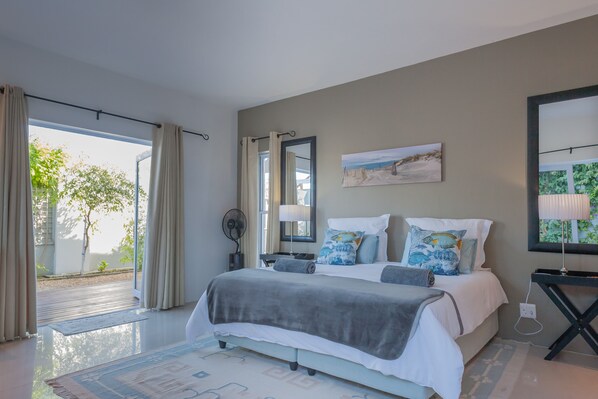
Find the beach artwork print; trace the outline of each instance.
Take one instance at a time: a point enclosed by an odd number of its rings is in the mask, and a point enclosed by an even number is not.
[[[343,174],[342,187],[350,187],[429,182],[440,182],[442,178],[442,143],[398,148],[352,154],[342,155],[342,162]]]

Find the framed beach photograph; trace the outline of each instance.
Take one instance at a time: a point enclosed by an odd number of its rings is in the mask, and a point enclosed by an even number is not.
[[[351,187],[414,183],[437,182],[442,181],[442,143],[389,149],[342,155],[342,162],[343,174],[342,187]]]

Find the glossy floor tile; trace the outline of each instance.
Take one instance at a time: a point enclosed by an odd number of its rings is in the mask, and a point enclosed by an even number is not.
[[[549,351],[545,348],[530,346],[522,371],[513,388],[511,399],[537,399],[598,398],[598,356],[581,355],[570,352],[561,352],[553,361],[547,361],[543,359]]]
[[[0,344],[0,399],[57,398],[43,381],[47,379],[135,354],[148,351],[183,341],[185,337],[185,325],[195,305],[190,304],[184,307],[167,311],[155,312],[147,312],[147,320],[71,336],[67,337],[47,327],[42,327],[37,337],[32,339]],[[543,359],[548,349],[531,346],[527,354],[522,370],[516,378],[509,399],[527,399],[598,398],[598,357],[562,352],[555,360],[548,362]]]
[[[164,311],[145,312],[147,320],[66,337],[48,327],[41,327],[37,337],[26,340],[5,343],[0,345],[0,399],[57,398],[52,392],[51,388],[44,383],[46,379],[111,361],[124,357],[180,342],[185,340],[185,325],[195,305],[189,304],[183,307]]]

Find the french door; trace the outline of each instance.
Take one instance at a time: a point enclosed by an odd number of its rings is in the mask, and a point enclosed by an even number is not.
[[[136,159],[135,190],[134,228],[134,262],[133,295],[139,299],[141,295],[143,273],[142,272],[144,252],[144,246],[146,233],[147,203],[149,191],[149,185],[151,165],[151,150],[139,154]]]

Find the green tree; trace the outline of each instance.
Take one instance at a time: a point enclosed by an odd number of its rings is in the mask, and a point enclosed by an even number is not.
[[[32,201],[33,219],[36,245],[46,245],[52,242],[53,237],[49,234],[48,227],[53,216],[52,211],[59,197],[60,182],[65,170],[65,166],[68,156],[61,148],[53,148],[43,143],[38,138],[34,138],[29,145],[29,150],[30,172],[32,187]],[[48,270],[44,265],[44,269],[38,268],[38,275],[46,274]]]
[[[94,232],[102,215],[106,215],[113,212],[121,212],[128,206],[132,205],[134,197],[134,184],[128,180],[124,173],[94,165],[77,164],[70,168],[60,197],[65,199],[68,205],[76,208],[79,218],[84,222],[81,268],[81,274],[83,273],[86,255],[89,247],[90,234]]]
[[[579,243],[585,243],[598,244],[598,226],[595,224],[598,219],[598,162],[573,164],[573,177],[574,193],[583,194],[588,194],[590,201],[590,220],[578,220]],[[563,194],[568,193],[568,187],[567,174],[565,170],[539,172],[539,188],[540,194]],[[560,243],[561,239],[561,230],[560,221],[552,220],[540,220],[540,241]],[[568,222],[565,233],[567,237],[571,237],[571,226]]]
[[[594,224],[598,219],[598,162],[583,164],[577,164],[573,166],[573,173],[575,188],[575,192],[581,194],[588,194],[590,201],[590,220],[582,220],[578,221],[578,226],[580,234],[580,243],[585,243],[598,244],[598,226]]]
[[[63,173],[68,156],[61,148],[53,148],[39,141],[36,137],[29,145],[29,154],[31,182],[35,193],[43,193],[44,197],[48,196],[51,201],[55,204],[59,197],[59,183]]]
[[[144,250],[146,226],[146,214],[144,209],[140,206],[139,212],[138,233],[138,257],[135,262],[134,245],[134,236],[135,224],[133,218],[129,219],[123,226],[126,235],[121,240],[117,250],[123,254],[119,261],[124,264],[131,263],[136,266],[138,271],[142,270]],[[145,199],[145,194],[140,190],[140,203],[142,203],[142,199]]]

